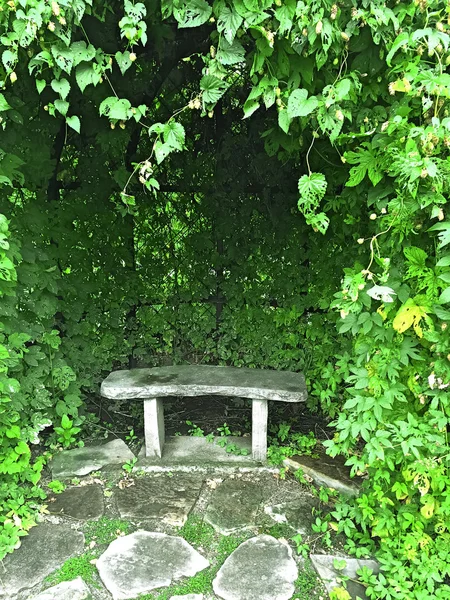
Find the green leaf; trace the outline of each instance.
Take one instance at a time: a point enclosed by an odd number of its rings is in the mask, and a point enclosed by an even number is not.
[[[178,8],[174,6],[173,13],[179,24],[179,28],[184,28],[197,27],[207,22],[212,14],[212,7],[204,0],[189,0],[188,2],[180,3],[182,7]]]
[[[433,310],[437,317],[441,319],[446,321],[450,321],[450,311],[446,310],[441,307],[437,305],[433,305]]]
[[[37,90],[40,95],[46,86],[46,82],[45,80],[37,79],[35,81]]]
[[[279,110],[278,115],[278,123],[280,128],[287,134],[289,130],[291,119],[288,113],[288,110],[284,109],[285,110]]]
[[[162,142],[158,140],[155,144],[154,149],[156,159],[158,164],[159,164],[173,151],[173,147],[168,144]]]
[[[86,86],[92,84],[95,86],[100,82],[101,76],[94,68],[92,63],[83,62],[76,67],[75,75],[77,83],[81,91],[84,92]]]
[[[449,286],[442,292],[439,298],[439,302],[442,304],[450,303],[450,286]]]
[[[78,116],[74,115],[75,116],[67,117],[66,119],[66,123],[73,129],[78,133],[80,133],[80,120]]]
[[[320,173],[311,173],[311,175],[303,175],[298,182],[298,189],[300,194],[299,205],[301,206],[306,203],[317,207],[319,203],[323,198],[326,192],[327,184],[324,174]]]
[[[69,74],[72,69],[74,61],[74,55],[71,50],[61,43],[56,44],[51,46],[50,50],[57,65],[64,71]]]
[[[437,223],[427,230],[430,231],[439,231],[442,232],[438,234],[439,240],[438,248],[441,248],[445,246],[450,243],[450,221],[441,222]]]
[[[239,41],[235,39],[231,44],[223,37],[220,42],[217,54],[217,59],[221,64],[226,65],[231,65],[239,63],[245,61],[245,49]]]
[[[126,51],[122,53],[118,51],[115,55],[116,60],[122,75],[124,75],[129,68],[130,68],[133,63],[134,62],[130,60],[130,51]]]
[[[3,94],[0,93],[0,112],[9,110],[11,107],[7,101],[6,100]]]
[[[17,60],[18,59],[17,52],[13,52],[10,50],[5,50],[2,54],[2,62],[7,72],[8,71],[12,71]]]
[[[119,120],[127,120],[132,114],[131,107],[131,103],[126,99],[119,99],[115,97],[108,97],[100,104],[99,111],[100,115],[107,115],[110,119]]]
[[[260,106],[259,101],[256,99],[252,99],[248,98],[244,104],[243,108],[244,112],[244,118],[247,118],[251,116]]]
[[[164,126],[163,135],[165,143],[175,149],[180,150],[184,149],[185,139],[185,129],[181,124],[174,121],[170,121]]]
[[[441,258],[436,264],[437,267],[443,267],[450,266],[450,254],[448,254]]]
[[[65,100],[57,99],[54,103],[55,108],[64,116],[66,115],[69,107],[69,103]]]
[[[209,104],[214,104],[222,97],[228,86],[225,82],[216,77],[212,75],[207,75],[201,78],[200,84],[200,88],[203,92],[203,99],[204,103]]]
[[[342,101],[347,99],[352,85],[351,79],[341,79],[337,84],[334,89],[335,93],[335,101],[337,102]]]
[[[410,36],[409,32],[403,32],[397,36],[392,45],[386,58],[386,62],[388,66],[391,66],[391,60],[396,52],[401,48],[408,45]]]
[[[70,85],[68,81],[64,78],[57,80],[52,80],[51,85],[52,89],[57,93],[59,93],[63,101],[64,100],[65,100],[68,95],[70,91]]]
[[[243,22],[243,18],[236,12],[235,12],[234,8],[231,9],[226,6],[223,6],[220,11],[219,17],[217,23],[217,28],[219,33],[223,33],[225,40],[230,44],[232,44],[237,32],[239,28]]]
[[[288,113],[290,118],[307,116],[313,112],[317,107],[319,103],[317,98],[314,95],[307,99],[308,93],[306,89],[296,89],[290,94],[288,102]]]
[[[73,59],[73,64],[76,68],[81,62],[87,61],[87,62],[91,61],[95,58],[96,54],[96,50],[94,46],[90,44],[87,46],[85,41],[78,41],[71,44],[70,49]]]

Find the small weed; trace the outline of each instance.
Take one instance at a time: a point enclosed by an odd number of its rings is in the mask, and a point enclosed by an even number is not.
[[[303,536],[300,534],[298,534],[291,538],[294,543],[295,543],[296,547],[297,553],[301,555],[306,559],[308,556],[310,552],[310,546],[306,543],[303,540]]]
[[[58,570],[51,574],[45,579],[45,583],[53,586],[65,581],[70,581],[80,576],[85,582],[99,587],[94,577],[97,571],[95,565],[90,562],[98,557],[93,553],[87,553],[80,556],[69,558]]]
[[[122,465],[122,469],[128,474],[131,474],[137,462],[137,457],[134,457]]]
[[[295,584],[296,593],[294,595],[292,600],[312,600],[316,595],[324,597],[326,596],[326,592],[321,593],[322,584],[316,573],[310,560],[306,558],[303,563],[303,568],[301,568],[300,572]]]
[[[135,433],[133,428],[129,428],[129,432],[126,436],[125,438],[128,443],[134,443],[138,441],[138,437]]]
[[[189,435],[195,437],[204,437],[204,430],[199,427],[191,421],[187,420],[186,423],[190,428],[188,431]]]
[[[281,538],[289,539],[293,533],[293,529],[286,523],[277,523],[265,529],[264,533],[278,539]]]
[[[215,532],[212,526],[204,522],[202,518],[198,516],[189,516],[189,517],[185,524],[179,529],[178,534],[191,544],[197,547],[203,546],[208,547],[214,538]]]
[[[66,488],[65,484],[58,480],[54,480],[49,483],[48,482],[48,487],[53,493],[58,494],[62,493]]]
[[[106,517],[102,517],[97,521],[88,521],[85,525],[83,530],[85,535],[86,544],[89,545],[93,540],[98,545],[108,544],[115,540],[118,536],[130,533],[132,526],[129,522],[118,519],[111,519]]]

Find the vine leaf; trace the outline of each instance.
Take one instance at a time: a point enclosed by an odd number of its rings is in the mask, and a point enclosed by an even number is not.
[[[58,92],[62,100],[65,100],[69,93],[70,89],[70,83],[64,78],[57,80],[56,79],[52,80],[51,85],[52,88],[57,94]]]
[[[290,94],[288,102],[288,113],[290,118],[307,116],[313,112],[317,107],[319,103],[317,97],[313,96],[307,99],[308,93],[306,89],[296,89]]]
[[[325,177],[322,173],[312,173],[309,175],[303,175],[298,182],[298,189],[300,194],[300,198],[297,205],[303,210],[307,206],[309,209],[316,208],[325,195],[327,184]]]
[[[221,10],[219,16],[217,24],[217,28],[220,33],[223,33],[226,40],[229,44],[232,44],[239,28],[243,22],[243,17],[233,10],[225,6]]]
[[[202,25],[208,21],[212,13],[212,7],[204,0],[189,0],[189,2],[179,3],[182,4],[181,8],[174,7],[173,11],[175,17],[179,24],[179,28],[185,28],[196,27]]]
[[[212,75],[207,75],[201,78],[200,84],[200,88],[203,92],[203,101],[208,104],[215,104],[222,96],[228,87],[226,83],[218,78]]]
[[[78,133],[80,133],[81,123],[80,125],[80,120],[78,116],[74,115],[75,116],[67,117],[66,120],[67,124]]]
[[[235,39],[231,45],[226,39],[221,39],[218,50],[217,55],[217,59],[221,64],[226,65],[231,65],[239,63],[244,61],[245,57],[245,50],[241,43],[236,40]]]
[[[169,121],[164,127],[163,133],[164,141],[167,145],[174,149],[181,150],[184,148],[185,140],[185,129],[181,124],[174,121]]]
[[[445,221],[443,222],[439,222],[434,225],[427,230],[430,231],[440,231],[439,235],[438,233],[439,241],[438,248],[442,248],[450,243],[450,221]]]

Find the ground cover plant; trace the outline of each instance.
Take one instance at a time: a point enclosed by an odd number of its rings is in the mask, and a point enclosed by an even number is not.
[[[447,212],[450,177],[449,5],[443,1],[213,0],[97,0],[10,0],[0,10],[0,296],[1,306],[0,347],[0,554],[12,551],[35,521],[43,495],[38,483],[48,452],[82,442],[83,435],[100,425],[91,409],[100,380],[111,368],[170,362],[196,362],[305,371],[310,392],[310,406],[333,418],[336,434],[327,443],[329,453],[346,455],[354,473],[368,475],[360,498],[335,505],[336,527],[348,537],[347,549],[358,556],[374,553],[382,565],[381,575],[366,577],[370,599],[448,599],[450,592],[449,408],[450,348],[450,223]]]

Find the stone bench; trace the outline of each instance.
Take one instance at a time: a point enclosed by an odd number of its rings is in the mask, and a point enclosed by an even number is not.
[[[307,394],[304,376],[300,373],[221,366],[184,365],[164,367],[113,371],[101,384],[101,395],[109,399],[142,399],[144,403],[145,455],[161,457],[165,439],[163,404],[162,398],[170,396],[196,396],[213,395],[239,397],[252,399],[252,456],[255,461],[265,461],[267,451],[267,432],[268,400],[295,403],[307,401]]]

